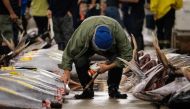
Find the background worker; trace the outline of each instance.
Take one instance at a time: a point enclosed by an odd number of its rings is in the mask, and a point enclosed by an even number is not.
[[[124,25],[119,12],[119,0],[101,0],[101,9],[102,13],[101,14],[112,18],[116,20],[124,27]]]
[[[122,9],[121,7],[123,14],[123,21],[126,29],[129,33],[134,35],[137,42],[138,51],[143,50],[144,50],[144,41],[142,32],[144,21],[145,13],[144,8],[145,0],[119,0],[122,6]]]
[[[75,29],[77,28],[79,24],[78,25],[79,17],[79,11],[78,0],[70,0],[72,1],[64,0],[49,0],[49,4],[48,17],[52,17],[53,23],[53,28],[55,36],[54,38],[56,42],[58,45],[58,49],[60,50],[64,50],[66,45],[72,34],[74,30]]]
[[[18,1],[15,1],[15,0],[11,2],[10,0],[0,0],[0,34],[1,34],[2,33],[5,37],[6,38],[10,41],[11,40],[13,40],[13,31],[12,24],[18,20],[18,17],[15,11],[12,6],[12,4],[16,3],[15,2],[17,3]],[[1,35],[0,36],[0,55],[9,53],[10,51],[9,47],[4,43],[2,38]]]
[[[159,45],[161,49],[164,48],[170,48],[171,44],[171,37],[172,29],[174,25],[175,17],[175,10],[180,9],[182,7],[183,1],[184,0],[150,0],[150,9],[154,15],[154,18],[156,22],[157,32],[157,36],[159,41]]]
[[[29,0],[28,5],[28,7],[26,11],[28,13],[25,13],[29,15],[30,10],[31,8],[31,14],[34,19],[35,22],[38,29],[38,36],[39,36],[46,32],[47,30],[48,32],[48,19],[47,15],[48,7],[49,7],[48,0]],[[41,37],[44,41],[45,39],[46,38],[41,36]]]
[[[108,70],[108,78],[107,82],[108,86],[108,92],[110,97],[113,98],[120,98],[124,99],[127,98],[127,94],[122,94],[118,91],[121,78],[123,70],[123,63],[116,59],[116,57],[120,57],[129,61],[132,57],[132,49],[129,41],[123,29],[119,23],[115,20],[109,17],[103,16],[92,16],[83,21],[79,27],[75,31],[68,43],[64,51],[62,61],[62,66],[60,66],[64,69],[64,73],[61,79],[66,83],[68,83],[70,78],[70,72],[72,69],[72,63],[74,62],[77,72],[79,80],[83,88],[88,84],[91,79],[87,72],[88,72],[90,64],[90,57],[96,53],[100,55],[105,56],[109,61],[108,63],[104,63],[98,64],[100,68],[99,71],[100,73],[104,73]],[[89,89],[85,90],[81,95],[75,95],[76,100],[77,99],[94,98],[93,84],[92,84]]]

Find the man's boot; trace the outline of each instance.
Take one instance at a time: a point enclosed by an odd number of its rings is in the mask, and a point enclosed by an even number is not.
[[[62,52],[65,48],[65,44],[63,43],[58,43],[58,50],[62,50]]]
[[[126,99],[127,98],[127,94],[122,94],[119,92],[117,87],[110,86],[108,90],[109,96],[110,98],[121,99]]]
[[[88,88],[90,89],[86,89],[86,90],[81,93],[83,94],[76,94],[75,97],[77,99],[93,99],[94,95],[94,92],[92,88]]]

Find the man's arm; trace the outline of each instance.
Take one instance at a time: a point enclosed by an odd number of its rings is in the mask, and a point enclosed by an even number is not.
[[[124,59],[128,61],[130,61],[132,58],[132,49],[131,44],[123,29],[120,24],[117,23],[116,26],[114,34],[115,37],[116,35],[115,39],[116,37],[116,45],[118,50],[119,56],[119,57]],[[124,67],[124,65],[120,60],[116,59],[115,58],[114,64],[115,62],[117,66],[120,67]]]
[[[113,62],[114,63],[109,64],[105,63],[101,63],[97,65],[101,68],[98,70],[100,73],[104,73],[109,70],[113,68],[117,67],[117,64]]]
[[[70,72],[72,69],[72,64],[74,60],[75,57],[79,54],[80,54],[80,52],[84,50],[85,44],[86,39],[87,41],[89,31],[85,31],[85,27],[86,28],[84,25],[80,25],[75,31],[67,44],[67,45],[63,53],[62,59],[62,63],[60,67],[61,68],[64,70],[63,76],[61,77],[61,81],[62,79],[67,84],[70,79]]]
[[[60,81],[64,81],[63,82],[68,84],[70,80],[70,72],[72,71],[68,70],[64,70],[63,74],[60,79],[62,80]]]
[[[18,18],[18,17],[13,10],[12,6],[11,5],[9,0],[2,0],[2,1],[4,5],[8,11],[10,15],[11,20],[13,20],[15,22]]]
[[[3,3],[7,10],[8,10],[9,14],[15,14],[9,0],[2,0]]]

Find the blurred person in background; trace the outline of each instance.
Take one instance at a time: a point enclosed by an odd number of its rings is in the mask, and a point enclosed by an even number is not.
[[[83,20],[85,20],[87,13],[87,9],[88,11],[87,7],[88,9],[86,2],[85,2],[82,0],[79,2],[79,13],[80,17],[79,24],[82,23]]]
[[[150,10],[150,0],[145,0],[145,14],[146,18],[145,16],[146,22],[146,27],[148,30],[147,31],[147,35],[151,35],[150,36],[152,35],[151,31],[152,33],[155,29],[156,23],[155,25],[154,15]]]
[[[13,39],[15,46],[16,46],[18,42],[19,32],[20,31],[22,31],[22,27],[20,26],[22,26],[21,22],[22,22],[20,18],[21,16],[21,2],[23,1],[19,0],[10,0],[11,4],[12,7],[15,13],[18,17],[17,21],[12,23],[13,33]]]
[[[29,3],[27,10],[26,9],[27,14],[26,12],[27,15],[30,11],[31,9],[31,13],[32,17],[33,17],[38,29],[38,36],[39,36],[46,32],[47,30],[48,32],[48,19],[47,15],[49,4],[48,5],[48,0],[29,0],[28,5]]]
[[[10,41],[11,40],[13,40],[13,31],[12,24],[13,22],[17,22],[18,17],[15,11],[12,6],[12,2],[19,2],[16,0],[11,1],[9,0],[0,0],[0,34],[3,34],[5,37],[6,38]],[[1,54],[6,54],[10,52],[10,48],[5,44],[7,43],[4,43],[2,37],[0,37],[0,54],[3,55]]]
[[[127,31],[128,31],[129,34],[133,34],[134,35],[137,42],[138,51],[139,50],[143,50],[144,48],[144,41],[142,33],[143,26],[145,14],[144,8],[145,0],[118,0],[121,2],[123,14],[123,21]]]
[[[49,4],[48,17],[52,17],[53,23],[53,28],[55,36],[54,38],[56,42],[58,45],[58,49],[60,50],[64,50],[66,45],[72,34],[74,30],[75,27],[75,30],[78,26],[79,20],[79,9],[78,0],[70,0],[72,1],[64,0],[49,0]]]
[[[27,27],[28,21],[27,20],[29,19],[29,15],[26,15],[30,13],[25,11],[28,10],[26,11],[30,11],[27,9],[28,5],[27,7],[29,0],[22,0],[21,3],[21,15],[23,28],[25,32],[27,31]]]
[[[91,16],[100,15],[100,0],[81,0],[86,3],[88,7],[88,12],[87,10],[86,18]]]
[[[124,25],[119,12],[119,0],[101,0],[101,6],[102,14],[106,16],[110,17],[116,20],[124,27]]]
[[[171,44],[171,37],[172,29],[174,25],[175,17],[175,10],[179,9],[181,8],[183,4],[183,0],[151,0],[150,3],[150,9],[154,15],[154,18],[156,22],[157,32],[157,36],[159,41],[159,45],[161,49],[164,48],[170,48]]]

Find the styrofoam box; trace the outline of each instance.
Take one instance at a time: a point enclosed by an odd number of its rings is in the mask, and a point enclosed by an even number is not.
[[[190,0],[184,0],[183,7],[184,8],[180,8],[182,9],[176,11],[176,17],[175,24],[174,28],[177,30],[190,31]]]

